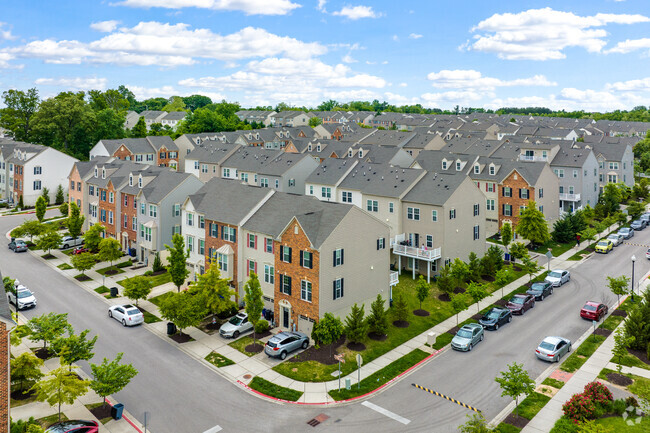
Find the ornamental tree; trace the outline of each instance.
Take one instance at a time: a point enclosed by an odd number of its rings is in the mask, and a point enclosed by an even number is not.
[[[509,396],[515,400],[516,408],[516,414],[518,415],[518,397],[523,394],[527,396],[534,391],[535,383],[523,368],[523,364],[514,363],[508,365],[508,370],[500,373],[501,377],[494,378],[499,385],[502,391],[501,396]]]
[[[347,339],[354,343],[358,343],[365,339],[367,332],[368,324],[364,317],[364,304],[360,307],[355,303],[352,307],[350,312],[345,321],[345,331]]]
[[[378,335],[385,335],[388,329],[388,320],[387,313],[384,306],[385,302],[382,297],[378,293],[376,300],[372,302],[371,306],[371,310],[367,320],[370,332],[372,332]]]
[[[34,317],[27,322],[30,332],[29,339],[32,341],[43,341],[44,344],[43,349],[47,349],[47,344],[52,342],[64,334],[65,331],[70,329],[70,326],[67,321],[67,313],[58,314],[51,312],[40,316]]]
[[[120,364],[123,354],[119,352],[113,362],[104,357],[101,364],[90,364],[93,378],[90,384],[90,388],[103,398],[104,406],[106,403],[106,397],[120,391],[127,386],[132,379],[137,375],[138,371],[130,364]]]
[[[37,401],[45,401],[51,406],[58,405],[58,419],[61,420],[61,404],[73,404],[75,400],[86,393],[90,382],[86,380],[79,379],[78,375],[71,370],[66,370],[63,366],[50,372],[46,379],[36,383],[32,388],[35,392]]]
[[[337,342],[344,332],[344,328],[342,322],[338,317],[334,317],[331,313],[325,313],[324,317],[317,323],[313,326],[312,333],[312,339],[313,339],[320,344],[330,345],[330,357],[332,357],[332,343]]]
[[[186,250],[183,237],[181,234],[177,233],[172,236],[172,247],[165,245],[165,246],[169,251],[169,259],[168,257],[169,264],[168,271],[171,275],[172,282],[177,286],[177,291],[180,292],[180,288],[189,274],[186,264],[187,259],[189,256],[189,251]]]
[[[128,298],[135,301],[136,307],[138,306],[138,299],[146,299],[150,293],[152,289],[152,284],[150,280],[143,276],[137,276],[131,278],[125,282],[125,288],[123,294]]]
[[[249,321],[253,324],[254,328],[253,333],[254,344],[256,344],[256,333],[255,329],[261,318],[262,311],[264,307],[264,303],[262,298],[263,294],[258,277],[254,272],[250,272],[249,279],[244,286],[245,297],[244,295],[245,308]]]
[[[519,221],[517,225],[517,233],[521,235],[523,238],[529,240],[534,245],[542,245],[550,239],[548,228],[544,214],[538,209],[535,201],[529,201],[527,206],[520,214]]]

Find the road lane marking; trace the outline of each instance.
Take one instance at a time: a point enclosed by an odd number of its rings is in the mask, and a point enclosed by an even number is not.
[[[412,386],[443,398],[448,400],[461,406],[479,413],[481,413],[481,411],[471,406],[454,399],[438,392],[421,386],[416,384],[412,383]]]
[[[216,433],[221,431],[222,429],[223,428],[218,425],[215,426],[209,429],[202,433]]]
[[[395,420],[407,426],[411,421],[383,408],[372,403],[368,401],[363,401],[362,405],[367,407],[390,418]]]

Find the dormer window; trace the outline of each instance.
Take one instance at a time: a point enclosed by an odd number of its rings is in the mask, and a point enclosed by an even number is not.
[[[358,157],[361,158],[363,157],[363,149],[359,149],[358,153]]]
[[[462,167],[461,161],[456,161],[456,170],[459,171],[461,170],[461,165]]]
[[[350,148],[348,152],[348,156],[350,159],[353,155],[353,150],[351,149]]]
[[[142,177],[141,174],[138,179],[138,187],[141,188],[142,188],[143,184]]]
[[[479,174],[480,172],[480,167],[478,164],[474,166],[474,172],[475,174]]]
[[[129,175],[129,186],[133,186],[133,176],[131,175]]]
[[[317,152],[321,152],[321,146],[319,143],[317,146]]]
[[[102,168],[102,179],[105,179],[106,177],[106,172],[105,168]]]
[[[489,173],[490,175],[494,175],[495,173],[495,167],[492,163],[489,168]]]
[[[260,137],[259,133],[258,132],[256,135],[256,139],[258,139],[259,141]]]
[[[308,151],[310,152],[312,151],[312,147],[311,143],[309,144],[308,145]]]
[[[442,169],[445,170],[447,169],[447,162],[448,161],[444,160],[442,162]]]
[[[98,169],[96,166],[94,169],[94,177],[97,178],[98,176]]]

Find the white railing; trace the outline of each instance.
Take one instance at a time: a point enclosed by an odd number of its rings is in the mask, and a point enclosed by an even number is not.
[[[539,156],[533,156],[521,154],[519,156],[519,160],[521,161],[540,162],[545,162],[549,159],[547,157]]]
[[[392,286],[397,285],[399,282],[399,273],[396,271],[390,271],[390,284],[388,285]]]
[[[435,260],[441,257],[441,248],[429,249],[425,249],[421,247],[414,247],[397,244],[395,244],[393,250],[395,254],[431,261]]]
[[[559,193],[559,199],[563,201],[580,201],[581,199],[581,194]]]
[[[404,241],[406,238],[404,233],[396,235],[394,238],[390,238],[390,246],[392,249],[394,245]]]

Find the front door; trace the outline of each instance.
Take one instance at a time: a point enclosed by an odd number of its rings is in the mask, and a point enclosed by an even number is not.
[[[286,307],[282,307],[282,327],[285,328],[289,328],[290,317],[289,313],[289,309]]]

